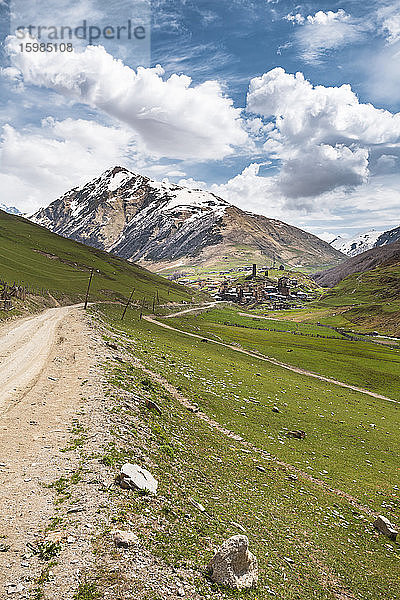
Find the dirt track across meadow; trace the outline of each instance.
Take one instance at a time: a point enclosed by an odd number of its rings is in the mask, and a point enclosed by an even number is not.
[[[270,363],[301,375],[318,379],[322,381],[355,391],[375,398],[384,400],[392,403],[399,404],[398,401],[362,388],[355,386],[305,370],[264,355],[246,350],[237,346],[212,339],[206,338],[204,336],[178,329],[156,319],[154,315],[143,315],[144,319],[159,326],[179,333],[190,337],[202,340],[207,339],[208,342],[216,344],[252,357]],[[168,315],[171,318],[183,313],[176,313]],[[209,308],[209,306],[203,308]]]
[[[82,381],[89,379],[91,367],[95,364],[95,354],[88,323],[81,309],[76,306],[49,309],[38,315],[3,325],[0,329],[0,527],[1,543],[8,548],[8,552],[0,552],[0,598],[8,597],[10,585],[20,583],[28,590],[29,583],[25,583],[31,574],[29,566],[23,558],[28,542],[34,542],[40,530],[48,523],[54,512],[53,495],[45,486],[61,476],[68,474],[73,466],[70,455],[59,452],[69,440],[71,422],[82,403]]]

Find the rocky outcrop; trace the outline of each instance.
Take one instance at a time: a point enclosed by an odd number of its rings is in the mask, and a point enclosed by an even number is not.
[[[210,562],[207,568],[211,579],[217,584],[240,590],[256,586],[258,579],[258,563],[256,558],[249,550],[249,541],[246,535],[237,535],[226,540],[218,550]]]
[[[137,535],[132,532],[120,530],[115,530],[117,531],[112,532],[112,535],[114,543],[117,548],[123,548],[125,549],[139,544],[139,539]]]
[[[380,235],[376,242],[375,246],[382,246],[386,245],[391,244],[400,240],[400,226],[385,232]]]
[[[380,515],[374,523],[374,528],[378,531],[383,534],[387,537],[392,540],[396,540],[398,532],[394,525],[384,516]]]

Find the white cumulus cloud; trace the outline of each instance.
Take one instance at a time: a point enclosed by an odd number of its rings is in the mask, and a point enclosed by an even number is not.
[[[19,131],[8,125],[4,126],[0,143],[0,156],[2,168],[0,175],[0,183],[4,204],[17,206],[21,211],[31,212],[40,207],[46,205],[72,187],[83,184],[106,169],[122,162],[127,162],[126,152],[132,142],[131,134],[119,128],[106,127],[92,121],[67,119],[63,121],[55,121],[50,117],[42,123],[42,127],[35,130]]]
[[[247,108],[250,112],[270,120],[274,123],[264,144],[264,149],[268,156],[281,161],[280,185],[282,191],[288,198],[311,197],[340,188],[354,187],[366,182],[370,173],[370,153],[373,148],[375,161],[380,155],[393,154],[400,149],[400,113],[394,114],[386,110],[377,109],[372,104],[361,104],[349,85],[337,87],[314,86],[304,78],[303,73],[289,74],[281,68],[276,68],[261,76],[251,80],[247,100]]]
[[[244,210],[250,210],[260,214],[281,218],[288,213],[284,211],[285,199],[278,187],[276,176],[264,177],[259,175],[261,164],[257,163],[252,163],[242,170],[243,171],[232,178],[225,183],[219,185],[215,184],[211,186],[210,191]]]
[[[175,74],[166,79],[162,67],[148,68],[139,67],[136,71],[111,56],[100,46],[88,46],[83,52],[47,53],[21,52],[16,37],[9,37],[7,46],[13,66],[21,72],[25,83],[52,89],[77,102],[86,104],[129,126],[136,134],[143,150],[152,155],[183,159],[194,158],[199,160],[220,159],[233,153],[235,147],[244,145],[248,139],[241,122],[239,109],[234,108],[232,100],[225,96],[218,81],[207,81],[198,85],[193,85],[189,76]]]
[[[342,8],[335,12],[331,11],[325,12],[321,10],[304,18],[300,13],[287,15],[285,19],[290,21],[295,25],[299,26],[295,34],[295,38],[300,50],[301,55],[304,60],[308,62],[319,62],[325,53],[330,50],[334,50],[346,45],[359,41],[363,36],[365,29],[365,23],[358,22],[348,14]]]
[[[315,201],[304,199],[299,203],[294,203],[283,194],[279,177],[260,175],[260,164],[252,163],[240,173],[223,184],[211,186],[211,191],[243,209],[291,223],[322,238],[326,241],[332,241],[338,234],[344,238],[352,237],[361,231],[373,228],[384,230],[391,229],[400,223],[400,177],[396,174],[375,177],[366,183],[346,191],[338,189],[320,194]]]

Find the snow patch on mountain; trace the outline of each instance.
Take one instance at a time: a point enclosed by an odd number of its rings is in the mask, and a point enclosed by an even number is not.
[[[388,231],[386,231],[380,235],[375,245],[380,247],[386,245],[391,244],[400,240],[400,226],[397,227]]]
[[[336,238],[331,242],[331,246],[349,256],[355,256],[374,247],[378,239],[382,233],[373,229],[366,232],[361,233],[351,240],[345,240],[340,236]]]
[[[252,260],[266,260],[273,255],[283,262],[305,262],[304,264],[331,264],[340,260],[341,255],[327,243],[299,229],[276,220],[243,211],[208,191],[184,187],[166,180],[158,182],[139,174],[135,174],[122,167],[116,166],[81,187],[74,188],[31,217],[33,221],[59,234],[98,248],[112,252],[123,258],[142,262],[147,265],[169,261],[178,264],[199,264],[203,261],[218,263],[234,254],[237,261],[250,260],[243,249],[248,247]]]
[[[84,205],[79,203],[77,200],[72,200],[70,203],[71,218],[72,217],[76,217],[81,213],[84,208]]]
[[[116,191],[117,190],[125,183],[130,179],[130,174],[126,172],[121,171],[117,173],[110,179],[110,180],[108,184],[108,190],[112,192]]]
[[[18,215],[22,215],[21,211],[19,211],[19,209],[13,206],[8,206],[2,203],[0,203],[0,210],[2,210],[10,214]]]

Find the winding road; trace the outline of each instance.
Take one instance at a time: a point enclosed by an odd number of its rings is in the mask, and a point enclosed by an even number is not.
[[[75,307],[51,308],[36,316],[26,318],[21,321],[14,321],[6,325],[0,332],[0,414],[6,411],[9,405],[20,399],[25,393],[31,389],[47,362],[53,346],[56,332],[60,323]]]
[[[37,315],[0,325],[0,547],[10,550],[0,552],[0,598],[7,597],[8,582],[22,582],[27,589],[26,576],[27,570],[21,563],[21,558],[27,550],[27,543],[34,543],[41,529],[54,515],[54,497],[47,485],[59,477],[67,475],[71,466],[71,456],[60,452],[70,438],[69,428],[78,411],[84,404],[82,382],[94,381],[93,370],[101,351],[96,344],[89,321],[79,305],[74,306],[51,308]]]

